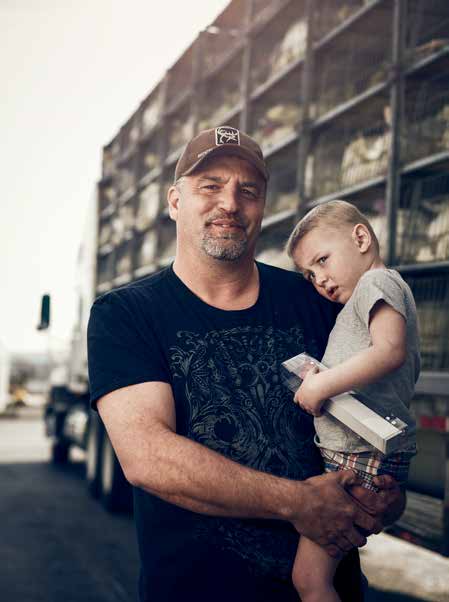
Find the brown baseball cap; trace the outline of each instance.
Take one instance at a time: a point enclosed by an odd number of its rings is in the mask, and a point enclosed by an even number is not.
[[[222,155],[232,155],[240,157],[246,160],[254,166],[267,182],[269,178],[269,175],[262,151],[256,141],[246,134],[235,128],[230,126],[221,126],[216,128],[205,130],[201,132],[188,143],[181,155],[177,163],[175,171],[175,183],[182,177],[190,174],[204,161],[211,156]]]

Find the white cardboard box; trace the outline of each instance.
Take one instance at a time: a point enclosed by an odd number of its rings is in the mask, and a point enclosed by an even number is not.
[[[333,397],[326,401],[322,409],[337,419],[385,455],[391,453],[401,445],[407,426],[403,421],[393,416],[381,416],[355,398],[349,392]],[[301,376],[312,364],[322,370],[328,369],[317,360],[306,353],[302,353],[282,363],[284,383],[295,393],[302,381]]]

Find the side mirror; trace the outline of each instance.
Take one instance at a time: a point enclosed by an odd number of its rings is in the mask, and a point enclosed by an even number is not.
[[[51,300],[49,294],[45,294],[42,296],[41,307],[41,313],[40,322],[37,327],[37,330],[45,330],[49,328],[50,324],[50,310]]]

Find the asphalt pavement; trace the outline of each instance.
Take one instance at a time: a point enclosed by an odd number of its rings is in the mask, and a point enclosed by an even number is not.
[[[25,413],[18,418],[0,418],[0,515],[2,519],[0,530],[0,600],[15,602],[135,602],[137,598],[138,554],[132,517],[127,515],[110,515],[94,500],[89,497],[84,484],[84,466],[81,453],[73,454],[71,463],[66,467],[55,467],[49,463],[50,451],[49,441],[45,438],[42,420],[37,412]],[[361,550],[362,565],[371,585],[366,602],[449,602],[449,559],[388,535],[381,534],[370,538],[367,546]]]

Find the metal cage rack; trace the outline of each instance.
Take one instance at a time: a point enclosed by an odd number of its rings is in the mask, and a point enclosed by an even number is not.
[[[445,0],[232,0],[214,22],[203,30],[129,118],[112,141],[103,150],[102,178],[99,183],[97,290],[99,294],[126,281],[140,278],[168,264],[175,253],[175,226],[165,210],[167,190],[173,180],[174,166],[187,140],[202,128],[229,124],[252,134],[262,144],[272,176],[268,189],[267,210],[257,256],[273,264],[289,267],[281,249],[296,218],[315,205],[334,198],[345,198],[359,206],[368,215],[379,238],[384,261],[402,272],[413,289],[422,325],[424,376],[419,385],[420,395],[443,395],[449,382],[448,340],[449,214],[449,3]]]

